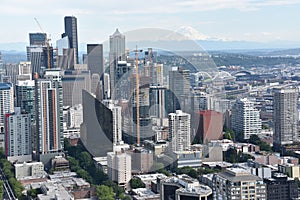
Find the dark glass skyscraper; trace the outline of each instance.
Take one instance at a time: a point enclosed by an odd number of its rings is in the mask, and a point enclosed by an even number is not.
[[[46,44],[46,33],[29,33],[30,46],[31,45],[36,45],[45,46]]]
[[[76,52],[76,63],[78,63],[78,43],[77,26],[77,18],[73,16],[66,16],[64,19],[65,31],[66,32],[62,34],[62,38],[68,36],[70,47],[70,48],[74,48]]]

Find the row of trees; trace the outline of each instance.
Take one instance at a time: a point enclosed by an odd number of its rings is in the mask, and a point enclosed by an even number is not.
[[[198,179],[199,176],[205,174],[213,173],[217,173],[221,171],[222,170],[216,169],[211,169],[203,167],[199,167],[198,169],[195,169],[191,167],[188,166],[186,167],[176,169],[176,173],[179,174],[186,174],[193,178]]]
[[[15,176],[14,169],[11,163],[6,159],[3,149],[1,149],[0,152],[0,164],[3,172],[7,179],[9,183],[12,188],[15,195],[18,199],[24,199],[25,197],[26,196],[22,195],[22,190],[23,192],[24,188],[20,182],[16,180]],[[2,191],[3,189],[3,181],[2,183]],[[2,193],[3,195],[3,192]]]

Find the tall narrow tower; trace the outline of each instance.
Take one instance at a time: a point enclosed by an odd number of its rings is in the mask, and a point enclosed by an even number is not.
[[[76,62],[74,63],[78,63],[78,42],[77,25],[77,18],[73,16],[66,16],[64,19],[65,33],[62,34],[62,38],[63,38],[67,36],[69,40],[70,48],[74,48],[75,50],[75,54]]]
[[[298,102],[298,92],[299,92],[297,88],[279,88],[273,90],[274,94],[273,99],[273,107],[274,113],[273,117],[274,131],[274,143],[273,141],[275,147],[280,147],[280,145],[289,144],[299,140],[298,125],[298,108],[297,110]]]
[[[118,29],[117,28],[113,35],[112,34],[109,38],[109,48],[110,46],[109,58],[110,74],[111,98],[114,99],[114,89],[115,85],[117,82],[117,70],[116,70],[118,63],[118,61],[125,61],[125,37],[124,35],[120,33]]]

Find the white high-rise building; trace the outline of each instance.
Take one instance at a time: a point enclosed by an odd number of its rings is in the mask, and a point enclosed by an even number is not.
[[[108,175],[109,179],[116,182],[121,186],[122,186],[126,187],[129,182],[131,178],[132,167],[131,164],[131,155],[128,154],[123,152],[109,152],[108,154],[107,152],[107,157]]]
[[[14,112],[14,96],[13,85],[10,83],[0,83],[0,147],[4,147],[4,122],[5,114],[12,113]]]
[[[113,144],[123,144],[122,137],[122,121],[121,108],[120,106],[116,106],[115,101],[111,100],[103,100],[103,104],[112,111],[113,123]]]
[[[20,62],[19,67],[18,65],[19,69],[19,75],[30,75],[30,76],[32,75],[31,62]],[[30,79],[31,81],[31,78]]]
[[[254,106],[254,102],[252,102],[246,98],[242,98],[244,99],[237,99],[233,106],[232,107],[231,113],[232,115],[231,120],[231,124],[232,128],[236,133],[237,134],[243,134],[243,139],[249,139],[251,135],[253,135],[260,134],[262,126],[262,123],[260,117],[260,113]]]
[[[103,78],[103,94],[104,92],[103,97],[105,99],[110,99],[111,95],[110,86],[110,77],[108,73],[104,73]]]
[[[171,150],[174,151],[182,151],[189,150],[190,148],[191,143],[190,128],[190,123],[191,117],[190,119],[190,114],[185,113],[180,110],[176,110],[176,113],[170,113],[169,116],[169,138],[171,146]]]
[[[78,105],[75,105],[69,109],[68,114],[68,127],[71,128],[80,128],[80,126],[83,121],[83,109],[81,104],[76,104]]]
[[[15,113],[5,114],[5,153],[8,158],[8,160],[13,161],[19,160],[18,161],[20,162],[29,161],[33,160],[31,158],[32,151],[31,130],[31,124],[30,115],[28,114],[23,114],[22,115],[21,110],[19,107],[15,108]]]
[[[299,92],[297,88],[279,88],[273,90],[274,94],[273,99],[273,107],[274,113],[273,117],[274,131],[274,145],[279,145],[289,144],[299,140],[298,123],[298,98]]]

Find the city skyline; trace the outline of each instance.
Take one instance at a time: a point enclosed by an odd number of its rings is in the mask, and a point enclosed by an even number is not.
[[[298,12],[300,5],[300,0],[278,1],[274,0],[264,1],[253,1],[247,0],[243,1],[231,0],[222,1],[218,0],[208,1],[175,1],[153,2],[142,7],[138,1],[125,2],[119,1],[112,1],[108,2],[91,0],[83,3],[66,1],[57,3],[48,1],[38,2],[31,0],[26,2],[15,0],[2,2],[0,6],[1,12],[0,17],[6,31],[0,33],[0,43],[23,42],[28,42],[28,33],[33,32],[41,32],[34,19],[36,17],[44,30],[52,39],[51,43],[54,44],[64,30],[64,25],[63,16],[75,16],[78,20],[78,37],[79,43],[101,43],[107,40],[116,28],[119,28],[122,33],[136,29],[153,27],[158,28],[162,28],[174,31],[180,29],[184,26],[183,32],[191,26],[198,32],[196,38],[207,40],[236,41],[269,42],[278,41],[278,48],[282,44],[288,42],[296,42],[295,46],[300,43],[300,30],[294,21],[300,16]],[[45,12],[44,7],[52,11],[50,12]]]

